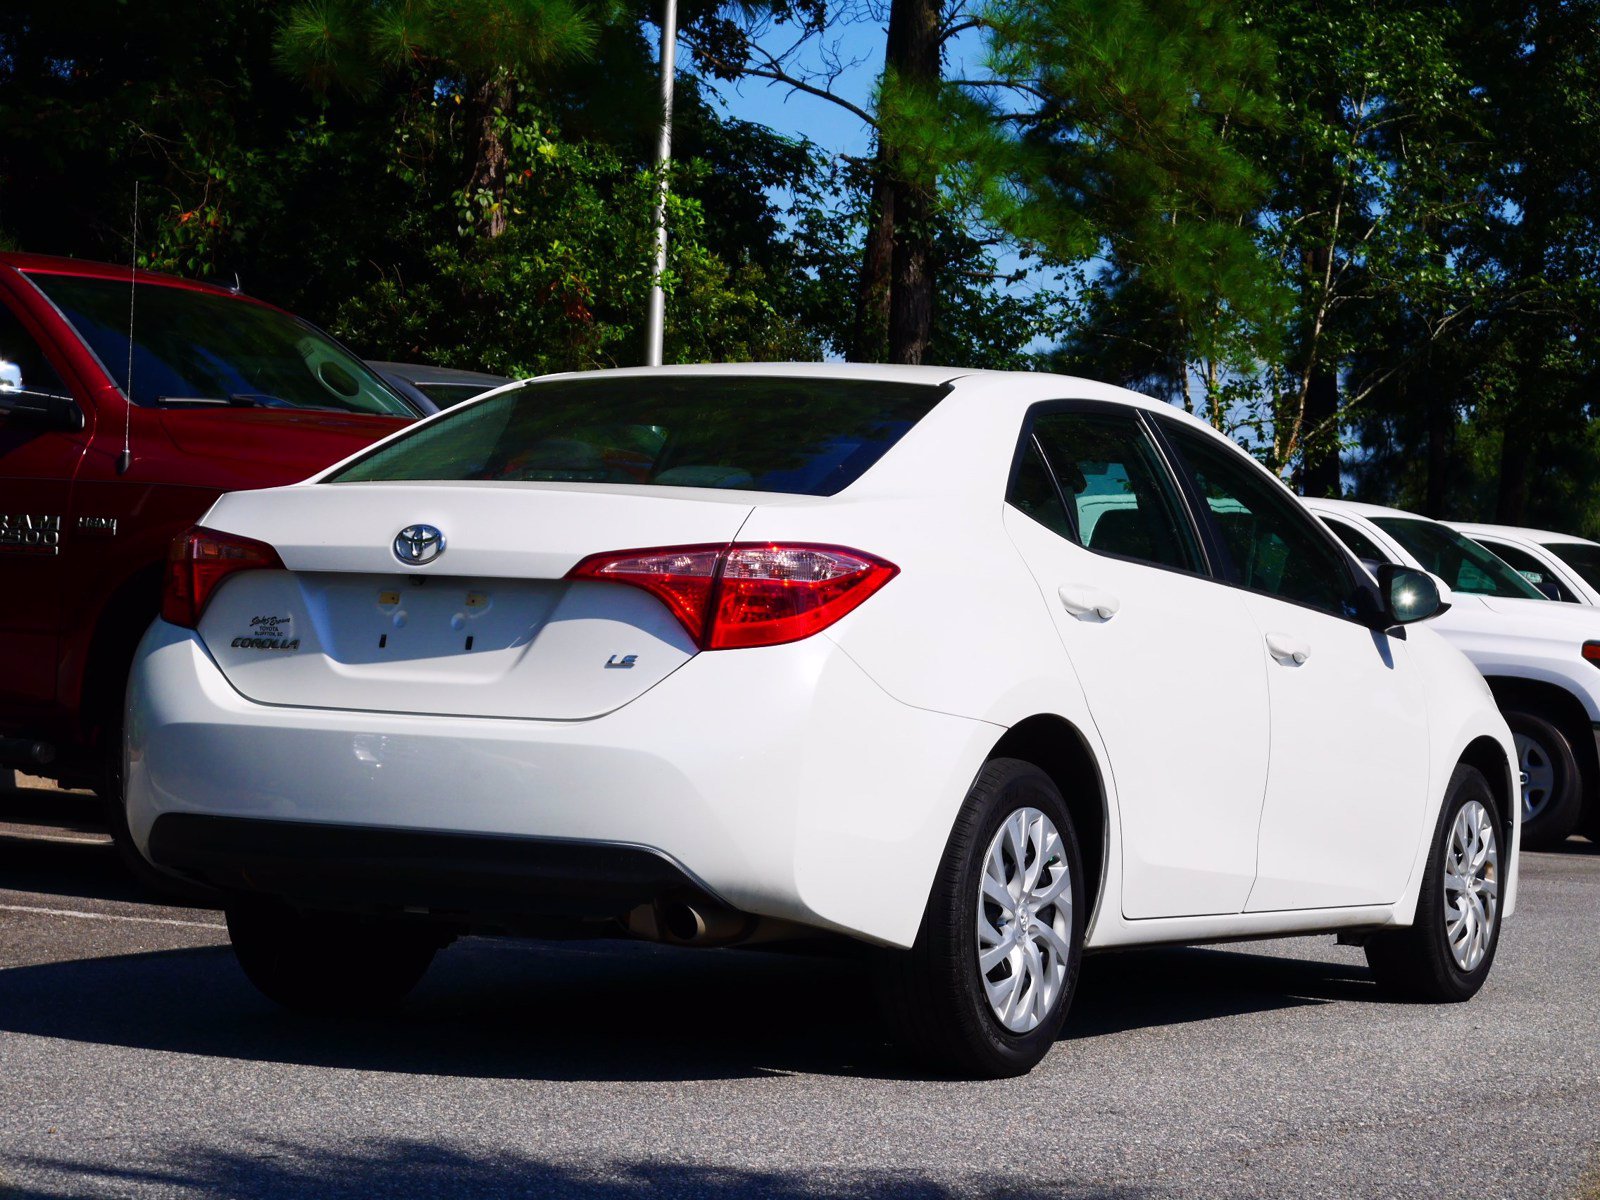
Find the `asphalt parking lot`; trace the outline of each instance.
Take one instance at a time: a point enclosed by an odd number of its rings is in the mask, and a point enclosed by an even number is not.
[[[1023,1080],[978,1084],[926,1078],[881,1039],[858,966],[804,957],[602,943],[461,942],[449,949],[400,1013],[371,1021],[321,1022],[283,1015],[255,994],[233,964],[217,912],[152,905],[124,882],[83,798],[27,791],[0,797],[0,1196],[525,1197],[944,1197],[1591,1196],[1600,1136],[1600,964],[1593,933],[1600,906],[1600,854],[1586,842],[1524,859],[1522,902],[1485,991],[1470,1005],[1433,1008],[1386,1003],[1374,993],[1361,954],[1326,937],[1090,958],[1066,1036],[1036,1072]]]

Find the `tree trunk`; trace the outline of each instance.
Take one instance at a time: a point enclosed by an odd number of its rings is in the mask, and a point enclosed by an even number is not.
[[[1329,363],[1319,349],[1308,344],[1306,353],[1318,355],[1317,359],[1307,364],[1310,374],[1307,387],[1301,436],[1301,461],[1298,472],[1298,482],[1303,496],[1319,498],[1339,498],[1341,491],[1338,424],[1339,388],[1336,363]],[[1332,247],[1324,243],[1306,255],[1308,277],[1320,281],[1327,278],[1332,255]]]
[[[509,110],[511,86],[509,76],[499,70],[472,89],[471,101],[476,131],[476,145],[466,192],[475,200],[486,196],[488,204],[481,214],[484,232],[491,237],[499,237],[507,229],[507,155],[498,124]]]
[[[857,292],[851,342],[847,356],[854,362],[880,362],[885,354],[889,317],[895,220],[894,192],[888,176],[886,151],[880,138],[875,157],[867,234]]]
[[[1515,526],[1525,525],[1529,485],[1533,455],[1533,438],[1514,424],[1508,423],[1502,437],[1495,519],[1496,523]]]
[[[888,331],[890,362],[912,364],[923,363],[931,342],[935,291],[932,219],[935,211],[937,179],[891,143],[885,161],[892,195],[892,244]],[[886,51],[886,68],[898,87],[932,95],[941,78],[941,0],[892,0]]]

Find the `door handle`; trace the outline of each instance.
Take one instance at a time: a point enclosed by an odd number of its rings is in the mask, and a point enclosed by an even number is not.
[[[1307,643],[1281,633],[1268,633],[1266,637],[1266,645],[1272,656],[1281,662],[1291,662],[1297,666],[1306,662],[1310,655],[1310,648]]]
[[[1120,601],[1116,596],[1101,589],[1082,585],[1064,585],[1058,589],[1058,594],[1063,605],[1069,613],[1081,620],[1097,619],[1102,622],[1110,620],[1120,610]]]

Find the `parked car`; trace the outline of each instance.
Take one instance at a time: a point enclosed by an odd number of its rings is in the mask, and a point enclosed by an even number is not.
[[[531,381],[398,434],[301,485],[223,496],[187,538],[134,669],[127,750],[129,824],[154,865],[223,888],[238,962],[263,993],[291,1007],[358,1011],[402,997],[451,935],[468,931],[620,934],[711,946],[827,932],[884,949],[882,986],[901,1034],[927,1054],[977,1076],[1022,1073],[1042,1057],[1062,1025],[1083,950],[1334,930],[1363,945],[1376,976],[1394,990],[1439,1001],[1470,998],[1484,980],[1516,892],[1517,792],[1511,736],[1479,674],[1421,622],[1440,602],[1425,572],[1387,566],[1376,584],[1275,478],[1202,423],[1119,388],[1048,375],[823,365],[592,372]]]
[[[93,263],[21,254],[0,254],[0,661],[0,763],[116,796],[109,810],[116,824],[126,817],[119,793],[122,706],[134,647],[159,608],[168,547],[222,492],[280,484],[304,477],[412,420],[418,412],[348,351],[320,331],[286,312],[231,291],[158,274]],[[132,863],[143,867],[122,826],[115,830]]]
[[[1452,527],[1485,547],[1515,568],[1549,598],[1565,602],[1600,606],[1600,543],[1571,535],[1507,526],[1469,523],[1447,522]]]
[[[1600,616],[1588,608],[1552,602],[1510,564],[1448,525],[1402,510],[1343,501],[1307,500],[1306,504],[1365,562],[1424,568],[1449,584],[1451,608],[1432,624],[1437,631],[1466,653],[1486,678],[1514,734],[1525,782],[1522,793],[1523,840],[1531,848],[1545,848],[1565,840],[1574,830],[1600,836],[1600,755],[1595,747],[1600,710]]]
[[[394,387],[406,395],[423,410],[430,413],[455,405],[510,382],[509,378],[483,373],[429,365],[380,361],[374,361],[367,364],[377,371]]]

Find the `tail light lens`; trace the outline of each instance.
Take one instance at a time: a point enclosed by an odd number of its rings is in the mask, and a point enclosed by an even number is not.
[[[1581,648],[1581,654],[1583,658],[1596,666],[1600,666],[1600,641],[1586,641]]]
[[[589,556],[569,572],[568,579],[616,582],[642,588],[662,600],[702,650],[776,645],[803,639],[833,624],[862,603],[898,573],[897,566],[859,551],[829,545],[735,543],[721,546],[692,546],[622,551]]]
[[[169,551],[161,611],[162,620],[188,628],[196,627],[214,591],[230,575],[240,571],[259,569],[284,569],[284,565],[275,548],[260,541],[196,526],[174,539]]]

